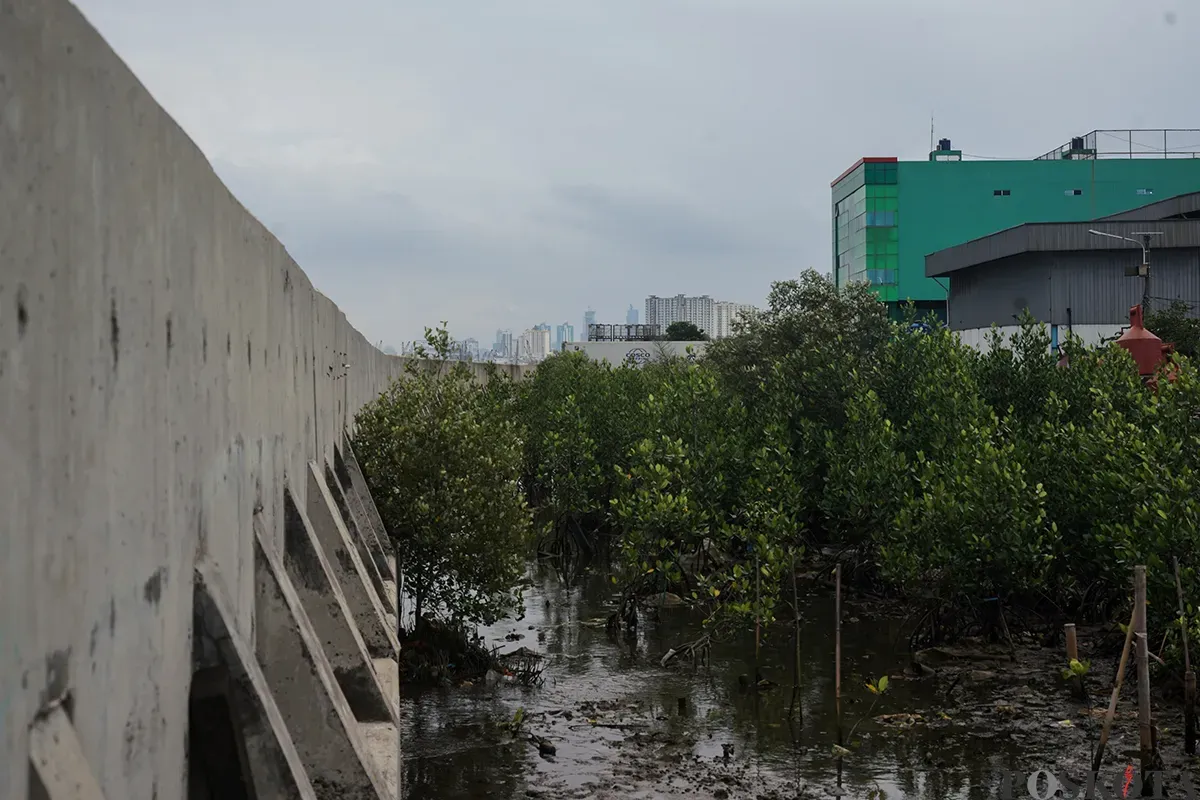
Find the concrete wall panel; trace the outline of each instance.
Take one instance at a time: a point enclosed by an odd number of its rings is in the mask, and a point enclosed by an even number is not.
[[[283,487],[293,485],[302,508],[307,501],[306,464],[333,462],[333,448],[359,408],[402,371],[404,361],[379,353],[312,284],[279,242],[225,189],[202,154],[68,0],[6,0],[0,4],[0,797],[26,797],[30,721],[60,683],[71,690],[79,746],[107,797],[177,800],[184,790],[193,570],[199,554],[229,589],[230,614],[241,638],[255,640],[254,515],[259,510],[266,544],[278,551],[283,540]]]

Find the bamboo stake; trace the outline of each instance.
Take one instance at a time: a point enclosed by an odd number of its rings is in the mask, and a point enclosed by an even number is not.
[[[1153,768],[1153,737],[1150,704],[1150,690],[1148,656],[1148,646],[1145,632],[1138,631],[1135,635],[1138,676],[1138,709],[1141,773],[1145,778]]]
[[[1173,557],[1173,564],[1179,610],[1185,671],[1184,681],[1185,695],[1185,707],[1184,711],[1185,721],[1185,753],[1189,755],[1196,755],[1196,711],[1195,706],[1196,684],[1196,676],[1191,667],[1188,634],[1188,623],[1180,575],[1179,558]]]
[[[795,558],[795,552],[793,551],[791,561],[793,592],[794,638],[794,667],[792,701],[789,710],[789,718],[794,714],[803,720],[803,710],[799,700],[800,688],[800,623],[798,605],[798,593]]]
[[[755,597],[755,664],[757,669],[760,650],[761,630],[761,568],[759,558],[756,552],[755,567],[756,584]]]
[[[1010,659],[1015,662],[1017,660],[1015,644],[1009,631],[1006,621],[1003,608],[1001,601],[997,597],[997,609],[1000,619],[1002,631],[1008,644],[1009,648]]]
[[[839,563],[835,570],[835,703],[837,722],[837,744],[841,747],[843,743],[842,734],[842,722],[840,689],[841,685],[841,564]]]
[[[1146,605],[1146,567],[1142,565],[1134,566],[1134,601],[1136,618],[1135,631],[1135,651],[1137,668],[1139,737],[1141,765],[1143,777],[1152,769],[1153,750],[1148,651]]]
[[[1189,755],[1196,755],[1197,749],[1196,703],[1196,693],[1197,685],[1195,671],[1188,670],[1185,674],[1185,753]]]
[[[1092,774],[1097,775],[1099,770],[1115,714],[1120,691],[1128,662],[1137,614],[1136,605],[1131,616],[1114,684],[1105,716],[1098,745],[1093,759]]]
[[[756,684],[762,679],[759,673],[760,659],[761,619],[761,568],[758,554],[756,553],[755,568],[756,580],[756,593],[755,602],[756,606],[755,617],[755,680]]]

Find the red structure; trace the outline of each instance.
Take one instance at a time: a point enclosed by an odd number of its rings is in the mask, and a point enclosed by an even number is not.
[[[1145,328],[1143,322],[1143,310],[1140,304],[1130,308],[1130,326],[1115,343],[1129,352],[1137,365],[1139,373],[1143,378],[1153,378],[1158,367],[1173,349],[1173,344],[1164,344],[1160,338]]]

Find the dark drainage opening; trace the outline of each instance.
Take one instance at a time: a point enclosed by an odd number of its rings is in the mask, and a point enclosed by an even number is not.
[[[227,673],[222,667],[199,670],[194,674],[189,702],[188,757],[188,800],[256,800],[249,780],[243,743],[234,725],[234,717],[229,701]]]

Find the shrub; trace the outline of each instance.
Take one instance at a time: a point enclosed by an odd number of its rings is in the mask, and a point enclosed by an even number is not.
[[[407,588],[414,598],[418,627],[425,614],[441,614],[458,623],[490,623],[520,606],[518,582],[523,572],[531,528],[530,514],[519,485],[522,463],[522,441],[518,424],[507,411],[509,394],[499,386],[489,390],[476,382],[468,366],[443,361],[451,345],[444,329],[425,334],[434,357],[415,362],[386,392],[358,413],[355,446],[365,475],[404,572]]]

